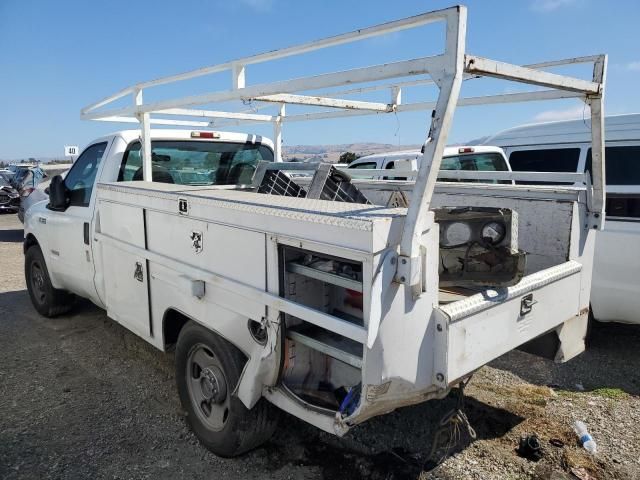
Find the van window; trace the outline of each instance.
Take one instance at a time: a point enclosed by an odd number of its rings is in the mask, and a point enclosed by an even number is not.
[[[250,184],[259,161],[273,161],[273,152],[265,145],[245,143],[194,141],[152,141],[152,181],[185,185],[227,185]],[[117,181],[142,180],[141,142],[133,142],[124,154]]]
[[[556,172],[576,172],[580,155],[580,148],[560,148],[554,149],[520,150],[511,152],[509,162],[513,171]],[[517,184],[570,184],[572,183],[554,182],[539,182],[517,181]]]
[[[606,185],[640,185],[640,146],[617,146],[615,147],[605,147],[605,163]],[[640,195],[618,194],[608,192],[607,194],[605,210],[607,218],[640,218]],[[588,148],[587,154],[585,170],[592,174],[592,155],[591,148]]]
[[[605,147],[605,159],[606,181],[606,185],[640,185],[640,145],[638,146],[629,146]],[[585,169],[591,174],[592,164],[592,153],[590,147],[587,152],[586,165]]]
[[[624,218],[635,218],[640,219],[640,195],[613,194],[607,193],[605,210],[607,219]]]
[[[512,152],[509,158],[509,162],[513,171],[557,172],[576,172],[578,164],[580,152],[580,148],[563,148],[561,149],[521,150]]]

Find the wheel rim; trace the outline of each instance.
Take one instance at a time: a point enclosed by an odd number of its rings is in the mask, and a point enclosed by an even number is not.
[[[230,408],[230,397],[228,393],[227,382],[218,358],[209,347],[203,344],[196,344],[190,351],[186,367],[187,384],[190,400],[198,417],[207,428],[216,431],[222,430],[227,422]]]
[[[38,303],[41,304],[45,301],[46,294],[45,289],[45,276],[44,271],[38,262],[33,262],[31,266],[31,285],[33,294]]]

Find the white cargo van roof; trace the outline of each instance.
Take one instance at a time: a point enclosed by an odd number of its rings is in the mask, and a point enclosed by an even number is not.
[[[484,144],[497,145],[504,147],[530,145],[542,145],[590,142],[590,121],[588,111],[584,120],[559,121],[524,125],[505,130],[485,139]],[[640,113],[620,115],[610,116],[605,117],[605,135],[606,141],[619,141],[640,139]]]

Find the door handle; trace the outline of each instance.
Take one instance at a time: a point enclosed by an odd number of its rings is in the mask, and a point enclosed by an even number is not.
[[[83,226],[84,239],[84,243],[85,245],[89,245],[90,241],[89,233],[89,223],[87,222],[85,222]]]

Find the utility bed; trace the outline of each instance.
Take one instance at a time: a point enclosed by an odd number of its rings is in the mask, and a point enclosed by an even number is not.
[[[595,231],[604,226],[604,174],[602,102],[607,59],[604,55],[556,60],[521,67],[465,53],[466,7],[454,6],[296,46],[132,85],[81,110],[84,119],[136,124],[136,130],[120,131],[95,140],[82,152],[65,178],[52,178],[48,205],[34,204],[25,217],[25,274],[33,305],[45,317],[66,312],[68,293],[91,299],[114,319],[161,350],[175,349],[177,387],[190,426],[206,447],[223,456],[238,455],[264,442],[273,431],[272,407],[278,407],[326,431],[341,435],[357,424],[400,407],[442,397],[482,365],[534,339],[526,348],[564,362],[585,349]],[[494,171],[439,170],[456,106],[554,100],[577,97],[591,107],[592,174]],[[412,181],[370,180],[389,176],[389,170],[346,171],[331,164],[282,163],[282,128],[285,123],[401,113],[422,110],[429,119],[420,165],[392,173]],[[442,53],[413,59],[381,58],[378,65],[362,66],[356,59],[352,69],[248,84],[247,69],[257,64],[434,24],[445,24]],[[231,88],[150,102],[142,97],[151,88],[223,72],[230,74]],[[460,98],[462,82],[484,76],[534,85],[534,91]],[[274,142],[253,133],[222,132],[218,127],[240,123],[271,123]],[[580,63],[593,64],[591,79],[552,74],[546,70]],[[433,88],[434,96],[405,104],[402,90],[416,89],[415,101]],[[576,187],[505,184],[521,181],[565,183]],[[190,130],[152,129],[151,125],[184,126]],[[434,44],[428,35],[420,45]],[[130,106],[120,101],[130,95]]]
[[[582,256],[591,254],[592,245],[570,241],[581,229],[579,201],[584,199],[584,188],[542,188],[484,185],[479,194],[477,186],[441,185],[433,203],[492,206],[507,196],[529,219],[544,211],[544,222],[519,222],[518,240],[535,248],[534,259],[527,267],[527,276],[511,287],[498,288],[449,285],[432,290],[428,284],[420,301],[440,303],[429,323],[404,308],[404,301],[387,297],[393,277],[384,271],[398,258],[390,247],[400,241],[408,209],[261,194],[250,191],[132,182],[120,182],[98,185],[99,237],[105,262],[106,294],[113,318],[132,314],[133,305],[120,303],[121,292],[138,288],[142,295],[147,289],[152,302],[137,301],[137,318],[151,318],[139,333],[148,335],[162,330],[163,313],[175,305],[179,293],[181,311],[215,329],[214,312],[221,308],[229,314],[229,329],[246,330],[243,321],[233,328],[236,316],[258,319],[264,316],[263,304],[285,313],[286,349],[283,382],[278,390],[297,400],[326,409],[328,417],[341,406],[308,377],[310,372],[295,365],[294,358],[323,363],[330,357],[328,381],[349,386],[366,378],[369,385],[383,385],[391,378],[400,385],[379,398],[370,398],[374,406],[410,404],[425,396],[439,396],[438,388],[448,388],[490,360],[560,326],[565,330],[585,316],[580,302],[588,290],[589,277],[583,276]],[[121,279],[120,268],[144,261],[150,278],[142,284],[132,277]],[[566,360],[583,350],[582,342],[570,342],[557,352],[556,360]],[[427,250],[438,249],[438,224],[422,235]],[[326,263],[335,261],[348,268],[352,275],[327,270]],[[399,401],[403,382],[411,384],[414,395]],[[255,347],[250,337],[238,346],[250,356]],[[194,301],[195,285],[202,283],[201,297]],[[426,266],[425,275],[436,274],[434,264]],[[414,334],[399,334],[399,329],[413,330]],[[199,246],[194,246],[194,234],[198,234]]]

